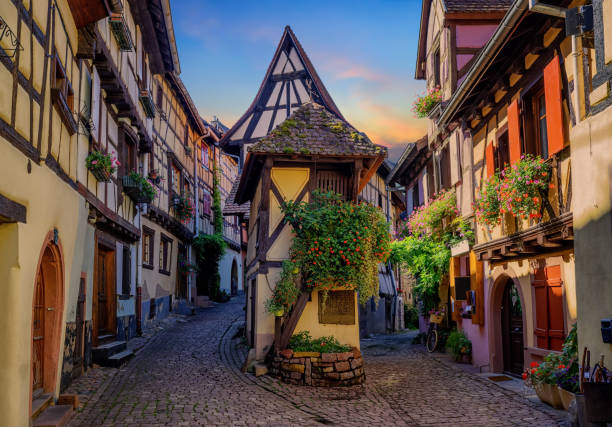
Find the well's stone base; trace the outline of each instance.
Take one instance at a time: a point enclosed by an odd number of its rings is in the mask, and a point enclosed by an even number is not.
[[[365,375],[362,354],[356,347],[351,352],[341,353],[295,352],[291,350],[284,350],[274,357],[270,371],[271,374],[290,384],[316,386],[329,387],[357,385],[365,382]]]

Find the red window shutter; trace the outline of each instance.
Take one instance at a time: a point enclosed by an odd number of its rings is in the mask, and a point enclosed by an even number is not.
[[[508,131],[509,149],[510,163],[513,164],[520,159],[521,153],[520,130],[518,100],[516,99],[509,105],[507,114],[508,118]]]
[[[562,150],[564,145],[564,128],[563,117],[561,72],[559,56],[557,54],[553,59],[543,70],[545,95],[548,146],[549,155],[556,153]]]
[[[536,314],[535,318],[534,333],[536,337],[536,347],[541,348],[548,349],[549,344],[548,343],[548,291],[545,273],[543,269],[536,270],[534,279],[532,284],[534,288],[535,304],[535,308]]]
[[[548,296],[548,310],[549,320],[548,324],[549,348],[551,350],[561,351],[565,337],[564,328],[563,295],[561,276],[561,269],[558,264],[557,266],[551,266],[546,268],[546,273]]]
[[[492,176],[495,172],[494,155],[493,147],[493,143],[491,141],[487,146],[486,148],[485,157],[487,172],[487,177],[488,177]]]

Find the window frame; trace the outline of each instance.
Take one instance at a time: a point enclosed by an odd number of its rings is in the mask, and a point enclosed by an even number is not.
[[[143,240],[143,244],[142,249],[143,253],[142,260],[142,267],[151,270],[155,269],[154,268],[155,241],[155,231],[146,226],[142,225]],[[148,237],[149,241],[148,254],[145,250],[145,237]],[[149,262],[146,262],[145,253],[146,253]]]
[[[173,241],[174,240],[163,233],[160,232],[159,265],[159,273],[170,276],[171,274],[172,245]]]
[[[510,144],[508,130],[508,123],[499,128],[496,134],[496,139],[494,149],[494,160],[495,170],[503,170],[505,166],[510,164]],[[501,145],[505,144],[505,149]],[[503,141],[505,138],[505,143]]]
[[[539,113],[539,108],[542,102],[544,109],[546,110],[546,101],[544,80],[542,76],[533,83],[522,97],[522,112],[521,116],[522,122],[523,140],[521,146],[522,154],[530,154],[536,156],[540,156],[544,159],[548,159],[548,138],[542,142],[541,124],[543,123],[546,131],[546,136],[548,136],[548,132],[546,120],[547,116],[547,112],[545,111],[544,117],[544,123]]]

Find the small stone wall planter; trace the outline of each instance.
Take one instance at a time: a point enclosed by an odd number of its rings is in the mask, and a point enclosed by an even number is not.
[[[540,399],[542,401],[557,409],[562,409],[563,405],[559,391],[556,385],[541,383],[534,386],[537,395]]]
[[[273,360],[270,373],[289,384],[326,387],[349,386],[365,383],[365,375],[362,356],[359,349],[353,348],[351,352],[340,353],[296,352],[289,350],[281,351]]]

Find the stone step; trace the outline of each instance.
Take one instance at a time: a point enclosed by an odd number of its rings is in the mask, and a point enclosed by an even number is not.
[[[93,348],[92,351],[92,356],[93,362],[100,365],[104,365],[104,361],[113,355],[121,352],[127,349],[127,341],[112,341],[112,342],[106,343]]]
[[[50,393],[44,393],[39,395],[33,399],[32,404],[32,419],[36,418],[40,413],[53,403],[53,395]]]
[[[268,368],[266,364],[259,362],[253,364],[254,373],[256,377],[262,376],[267,374],[268,372]]]
[[[46,408],[37,418],[33,420],[33,427],[61,427],[67,424],[68,421],[72,415],[73,411],[73,407],[70,405],[54,405]]]
[[[121,366],[131,359],[134,355],[133,351],[131,350],[125,350],[125,351],[118,353],[115,354],[111,356],[107,359],[108,364],[104,366],[118,367],[117,368]]]
[[[99,335],[98,337],[98,341],[100,342],[103,342],[108,340],[114,338],[114,335],[112,334],[107,334],[103,335]]]

